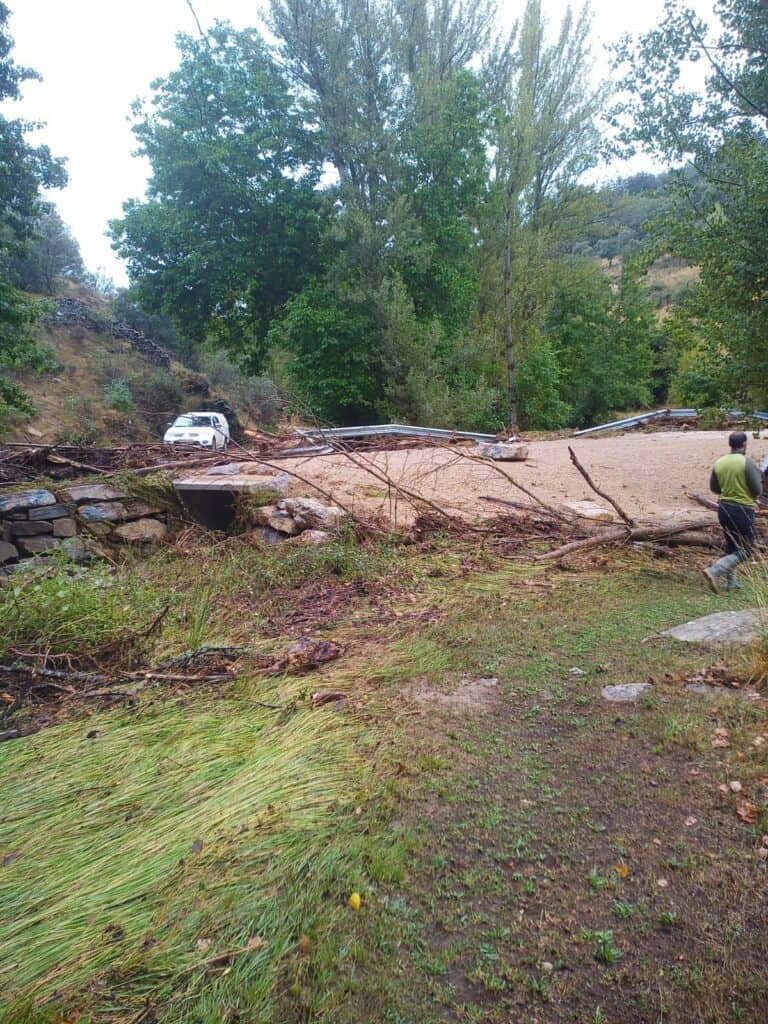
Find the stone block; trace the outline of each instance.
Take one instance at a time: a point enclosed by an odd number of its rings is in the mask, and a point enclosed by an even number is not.
[[[31,537],[53,533],[53,527],[52,523],[43,521],[33,522],[21,522],[11,523],[9,527],[9,532],[12,539],[20,537]]]
[[[126,493],[117,490],[105,484],[92,484],[61,489],[57,492],[62,503],[72,503],[76,505],[87,504],[98,502],[106,502],[119,501],[128,497]]]
[[[57,519],[53,523],[53,536],[61,538],[70,538],[75,536],[77,532],[77,528],[75,520],[71,518]]]
[[[70,515],[70,511],[63,503],[35,509],[30,509],[27,514],[30,521],[47,520],[51,520],[63,518]]]
[[[327,531],[316,529],[309,529],[301,533],[290,541],[292,543],[307,546],[319,546],[331,540],[331,534]]]
[[[54,550],[60,546],[61,541],[49,535],[29,537],[18,538],[18,547],[20,552],[27,555],[33,555],[45,553]]]
[[[482,456],[497,461],[512,461],[519,462],[526,461],[528,457],[528,448],[522,445],[499,442],[478,442],[477,453]]]
[[[285,511],[292,517],[300,530],[309,529],[319,529],[327,531],[332,531],[338,528],[342,520],[347,517],[347,513],[339,507],[334,505],[327,505],[316,499],[309,497],[303,497],[294,499],[286,499],[278,503],[277,507],[279,512]]]
[[[127,513],[126,506],[120,502],[106,502],[81,505],[78,509],[77,514],[79,518],[88,523],[99,522],[117,522],[125,520]]]
[[[155,519],[145,518],[122,524],[113,531],[113,539],[128,544],[156,544],[164,539],[168,531],[166,525]]]
[[[589,500],[581,500],[583,501],[565,502],[563,506],[567,510],[576,514],[580,517],[595,521],[602,521],[609,522],[615,519],[614,511]]]
[[[6,516],[7,514],[39,507],[55,505],[57,503],[54,495],[49,490],[39,489],[28,491],[12,493],[0,499],[0,516]]]
[[[0,541],[0,564],[4,564],[18,558],[19,552],[15,545],[6,541]]]

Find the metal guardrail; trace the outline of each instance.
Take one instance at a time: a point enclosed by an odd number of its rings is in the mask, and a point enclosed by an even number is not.
[[[498,440],[496,435],[480,433],[396,424],[380,424],[367,426],[358,426],[310,430],[298,430],[297,432],[309,440],[318,441],[336,438],[340,439],[359,438],[390,435],[394,436],[436,438],[447,438],[458,437],[481,441],[487,441],[492,442]]]
[[[572,436],[579,437],[610,430],[617,430],[630,428],[659,419],[691,419],[698,416],[698,410],[694,408],[683,408],[681,409],[662,409],[576,431]],[[768,413],[760,412],[753,412],[746,414],[739,410],[727,410],[728,415],[736,419],[747,418],[757,419],[763,422],[768,422]]]

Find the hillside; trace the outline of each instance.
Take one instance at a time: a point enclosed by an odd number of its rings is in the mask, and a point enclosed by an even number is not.
[[[156,439],[162,435],[169,420],[182,411],[194,408],[220,407],[223,397],[215,392],[205,375],[182,365],[161,346],[134,329],[114,319],[108,299],[82,286],[71,286],[64,295],[54,300],[55,308],[37,328],[39,346],[45,354],[45,371],[20,371],[13,376],[31,398],[37,412],[31,416],[16,414],[5,422],[4,439],[81,443],[121,443]],[[228,410],[229,419],[236,419],[232,409]]]

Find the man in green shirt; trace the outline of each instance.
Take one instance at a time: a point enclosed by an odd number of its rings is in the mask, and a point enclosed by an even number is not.
[[[726,554],[703,572],[711,589],[720,594],[722,582],[729,591],[740,587],[735,578],[737,565],[749,557],[756,541],[755,512],[755,503],[762,490],[762,478],[759,470],[752,460],[746,457],[747,435],[742,432],[733,432],[729,437],[730,454],[720,457],[713,466],[710,479],[710,489],[719,495],[718,518],[725,535]]]

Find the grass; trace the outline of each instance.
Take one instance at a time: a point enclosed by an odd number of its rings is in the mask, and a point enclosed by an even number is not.
[[[356,543],[349,535],[324,549],[259,549],[242,539],[196,542],[183,558],[171,549],[107,576],[119,600],[136,593],[132,629],[163,599],[172,605],[152,655],[174,654],[212,639],[269,649],[308,627],[343,644],[343,657],[309,678],[241,679],[231,688],[173,699],[149,696],[134,711],[100,712],[0,747],[0,905],[0,963],[6,1024],[41,1024],[52,1000],[58,1018],[113,1024],[270,1021],[292,1024],[525,1020],[533,1024],[658,1021],[670,1024],[760,1023],[768,989],[760,971],[768,941],[754,882],[761,821],[747,828],[717,785],[737,776],[756,801],[765,755],[752,741],[766,729],[764,708],[727,696],[711,701],[687,694],[678,678],[713,657],[700,650],[646,638],[685,618],[753,601],[753,592],[719,601],[700,586],[696,567],[621,554],[576,572],[514,562],[466,576],[462,553],[438,541],[425,550]],[[79,598],[80,632],[98,646],[118,624],[118,617],[89,596]],[[653,699],[636,705],[606,706],[601,686],[653,678]],[[327,591],[354,584],[357,601],[297,625],[283,613],[313,609]],[[339,687],[351,696],[343,712],[310,709],[309,692]],[[75,637],[48,623],[40,600],[18,594],[36,614],[36,627],[65,647]],[[429,699],[458,694],[469,680],[496,675],[467,705]],[[712,750],[714,727],[728,728],[731,747]],[[96,589],[67,574],[58,584]],[[346,901],[353,890],[363,897],[357,913]],[[284,715],[256,702],[294,709]]]
[[[98,737],[88,740],[82,722],[41,733],[2,751],[4,867],[0,876],[0,902],[5,910],[0,928],[0,962],[17,964],[6,979],[4,997],[47,999],[57,992],[109,989],[109,1001],[116,1014],[135,1012],[149,996],[160,1020],[198,1020],[202,1005],[236,1007],[265,1019],[271,1011],[283,959],[293,953],[302,935],[312,933],[318,911],[339,922],[350,916],[344,901],[353,888],[366,892],[358,819],[348,809],[361,799],[362,778],[349,724],[328,712],[301,711],[277,727],[274,716],[244,698],[197,705],[183,714],[173,702],[136,715],[100,716]]]

